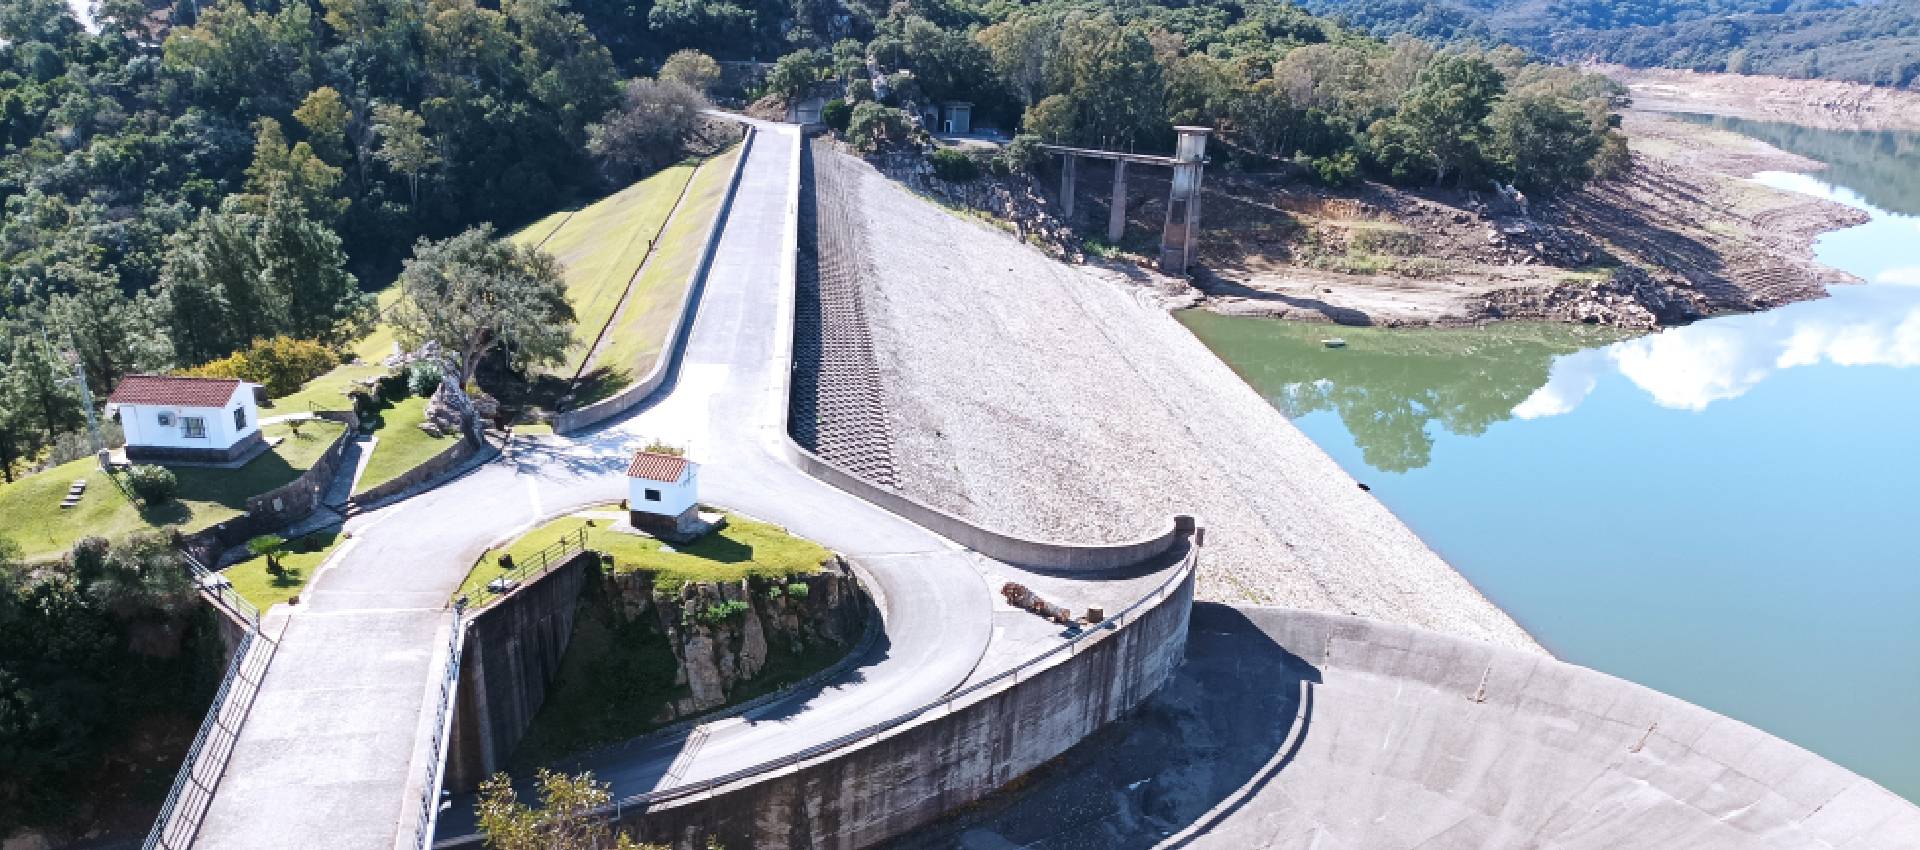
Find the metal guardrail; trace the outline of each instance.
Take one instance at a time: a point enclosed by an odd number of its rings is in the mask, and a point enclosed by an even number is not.
[[[471,599],[464,595],[455,603],[458,610],[472,610],[491,604],[533,579],[543,576],[554,568],[564,564],[586,549],[587,527],[583,526],[574,532],[528,556],[524,563],[516,560],[513,567],[488,583],[488,587]],[[496,583],[503,583],[499,591],[493,589]]]
[[[1085,629],[1062,644],[1044,651],[1006,670],[903,713],[823,743],[720,776],[675,787],[632,795],[591,810],[586,814],[619,820],[627,808],[640,807],[708,792],[722,786],[797,764],[892,730],[940,708],[950,709],[954,703],[1010,681],[1017,683],[1022,672],[1062,654],[1076,655],[1079,648],[1102,631],[1116,632],[1144,611],[1155,607],[1192,574],[1197,565],[1199,550],[1196,538],[1180,568],[1148,593],[1102,622]]]
[[[448,735],[448,715],[452,711],[457,693],[465,623],[461,606],[454,609],[454,620],[448,647],[448,659],[440,690],[433,736],[428,757],[429,772],[421,792],[421,808],[416,829],[416,849],[423,850],[429,845],[438,810],[438,801],[445,754],[444,749]]]
[[[234,614],[246,627],[206,715],[193,740],[151,830],[143,844],[143,850],[185,850],[193,845],[246,716],[276,647],[260,630],[259,610],[234,591],[229,580],[207,568],[189,554],[182,553],[196,587],[214,604]],[[256,652],[255,641],[266,643]]]

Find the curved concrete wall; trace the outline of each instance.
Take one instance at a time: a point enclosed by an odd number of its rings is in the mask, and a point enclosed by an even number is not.
[[[696,795],[618,813],[618,822],[643,840],[668,843],[680,848],[704,848],[710,836],[728,847],[854,850],[894,838],[984,797],[1052,759],[1148,698],[1168,679],[1185,655],[1198,546],[1190,551],[1168,594],[1136,610],[1115,628],[1098,630],[1073,652],[1056,653],[1013,676],[926,709],[913,720],[805,762]]]
[[[1273,718],[1290,726],[1273,762],[1161,848],[1433,848],[1444,847],[1669,848],[1920,848],[1920,808],[1821,757],[1737,721],[1627,681],[1541,656],[1431,632],[1352,617],[1272,608],[1238,607],[1253,627],[1318,673],[1303,678],[1297,716]],[[1781,687],[1808,686],[1807,699],[1818,699],[1815,683],[1781,682]]]
[[[555,431],[564,434],[577,432],[600,424],[624,413],[650,396],[664,383],[683,342],[692,307],[696,303],[723,230],[723,223],[731,207],[744,165],[753,145],[756,132],[749,124],[735,160],[727,188],[708,228],[701,258],[690,273],[688,284],[683,292],[672,333],[648,375],[611,397],[580,408],[555,415],[552,425]]]

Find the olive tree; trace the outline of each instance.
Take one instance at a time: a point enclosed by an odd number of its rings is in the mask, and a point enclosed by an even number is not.
[[[481,358],[502,344],[510,344],[511,355],[528,364],[555,364],[564,360],[575,315],[566,298],[563,270],[556,259],[532,246],[518,246],[497,238],[491,224],[483,224],[444,240],[420,240],[398,279],[402,295],[391,314],[403,342],[412,347],[431,341],[460,356],[460,385],[468,385]]]

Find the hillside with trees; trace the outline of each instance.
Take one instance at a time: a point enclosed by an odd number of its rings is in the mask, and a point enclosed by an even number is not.
[[[1541,54],[1567,60],[1594,59],[1626,65],[1839,80],[1902,88],[1920,88],[1920,5],[1872,0],[1676,0],[1672,2],[1634,2],[1630,0],[1304,0],[1304,6],[1378,35],[1408,34],[1437,40],[1482,43],[1508,42]]]
[[[1368,178],[1415,186],[1483,186],[1491,178],[1546,196],[1625,165],[1625,145],[1612,116],[1621,92],[1599,78],[1532,62],[1519,50],[1440,50],[1412,38],[1381,39],[1283,3],[1209,1],[1179,6],[1058,0],[1019,5],[996,0],[808,0],[794,5],[715,0],[505,0],[496,6],[468,0],[223,0],[153,8],[138,0],[101,0],[84,27],[61,0],[0,2],[0,325],[0,472],[13,473],[86,454],[73,358],[99,398],[129,372],[205,369],[269,339],[297,340],[344,353],[377,318],[373,292],[389,287],[410,259],[428,264],[449,238],[510,229],[676,162],[708,94],[735,101],[830,88],[861,138],[886,145],[915,132],[904,105],[970,100],[978,123],[1042,139],[1143,150],[1167,150],[1175,123],[1218,127],[1218,156],[1248,170],[1292,169],[1330,186]],[[463,364],[468,375],[519,375],[545,352],[523,340],[517,346],[459,346],[499,367]]]

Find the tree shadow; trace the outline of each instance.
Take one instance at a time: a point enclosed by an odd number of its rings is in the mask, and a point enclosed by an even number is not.
[[[1321,671],[1275,642],[1236,609],[1212,603],[1194,603],[1186,662],[1152,699],[1026,777],[953,816],[881,846],[898,850],[1018,846],[1053,850],[1146,850],[1187,829],[1199,834],[1227,817],[1290,764],[1310,734],[1314,686],[1321,682]]]

